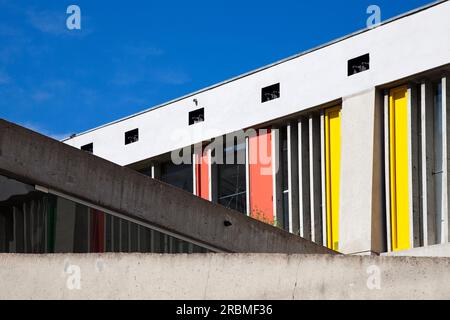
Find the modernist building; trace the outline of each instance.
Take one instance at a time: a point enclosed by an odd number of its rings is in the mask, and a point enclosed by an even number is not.
[[[448,111],[450,56],[450,2],[441,1],[388,21],[374,28],[361,31],[322,46],[142,112],[72,137],[64,142],[121,165],[126,166],[248,215],[276,225],[300,236],[344,253],[385,253],[449,243],[449,194],[450,178],[448,174],[449,144]],[[224,143],[224,154],[233,153],[245,161],[222,164],[213,160],[217,148],[207,147],[210,143],[249,128],[257,132],[236,140],[233,147]],[[194,155],[190,163],[174,164],[170,153],[180,149],[185,152],[192,147]],[[267,150],[268,161],[249,161],[260,148]]]

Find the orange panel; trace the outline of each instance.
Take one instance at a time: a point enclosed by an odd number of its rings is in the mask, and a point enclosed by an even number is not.
[[[205,151],[203,155],[196,155],[196,194],[203,199],[210,200],[209,189],[209,162],[208,155]]]
[[[273,209],[273,186],[272,163],[271,138],[270,128],[266,133],[261,133],[254,137],[249,137],[249,161],[250,199],[250,215],[254,218],[270,224],[274,224]]]

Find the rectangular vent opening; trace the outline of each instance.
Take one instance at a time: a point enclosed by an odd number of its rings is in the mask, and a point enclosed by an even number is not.
[[[125,133],[125,145],[131,144],[136,142],[139,141],[139,129],[136,129],[129,131]]]
[[[279,83],[263,88],[262,89],[262,94],[261,99],[262,103],[276,99],[280,97],[280,83]]]
[[[83,146],[80,148],[81,150],[92,154],[93,152],[93,143],[88,143],[90,144],[87,144]]]
[[[192,125],[197,123],[202,122],[205,120],[204,113],[204,108],[200,108],[202,109],[199,109],[189,112],[189,125]]]
[[[348,76],[349,76],[365,71],[369,70],[370,66],[370,54],[366,54],[353,59],[352,59],[348,61]]]

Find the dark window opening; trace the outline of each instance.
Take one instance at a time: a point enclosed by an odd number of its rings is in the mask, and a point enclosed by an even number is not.
[[[359,57],[352,59],[348,61],[348,76],[349,76],[365,71],[369,70],[370,66],[370,54],[366,54]]]
[[[162,164],[161,165],[161,176],[160,180],[164,182],[182,189],[191,193],[193,193],[193,171],[192,164],[183,164],[177,165],[171,162],[167,162]]]
[[[81,147],[81,150],[92,154],[93,152],[93,143],[91,143],[86,145],[85,145]]]
[[[279,83],[263,88],[262,91],[262,95],[261,99],[262,103],[276,99],[280,97],[280,83]]]
[[[281,167],[282,204],[282,216],[278,218],[280,218],[280,226],[285,230],[289,231],[289,191],[290,193],[289,186],[289,173],[288,168],[289,164],[288,155],[288,138],[287,127],[285,126],[280,130],[281,150],[281,159],[280,163]]]
[[[224,206],[241,212],[246,213],[246,163],[240,163],[239,159],[245,159],[246,146],[244,142],[240,144],[236,144],[232,147],[224,147],[223,153],[225,164],[218,164],[218,203]],[[234,159],[233,163],[228,163],[225,159],[230,159],[229,154],[230,153],[234,154]]]
[[[131,144],[136,142],[139,141],[139,131],[138,129],[134,129],[134,130],[129,131],[125,133],[125,145]]]
[[[204,108],[200,108],[202,109],[199,109],[189,112],[189,125],[192,125],[197,123],[202,122],[205,120],[204,113]]]

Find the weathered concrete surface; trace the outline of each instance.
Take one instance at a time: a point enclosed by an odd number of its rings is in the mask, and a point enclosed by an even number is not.
[[[127,254],[110,254],[92,255],[0,255],[0,299],[206,299],[389,299],[450,299],[450,258],[385,257],[329,255],[234,254],[162,255]],[[76,289],[76,272],[79,266],[80,290]]]
[[[387,256],[406,256],[429,257],[450,257],[450,243],[441,244],[433,245],[425,247],[420,247],[408,250],[398,251],[394,252],[382,253],[382,255]]]
[[[341,170],[339,230],[339,251],[345,254],[364,254],[379,253],[385,251],[384,245],[383,213],[382,182],[380,178],[383,174],[381,164],[381,147],[380,143],[381,117],[380,111],[383,107],[382,101],[375,88],[348,97],[344,97],[342,102],[341,145]]]
[[[151,179],[132,170],[125,168],[19,126],[0,119],[0,172],[32,184],[36,184],[94,204],[162,229],[182,236],[188,240],[193,240],[225,252],[284,253],[333,253],[333,251],[274,227],[250,218],[238,212],[196,197],[189,193],[156,180]],[[225,227],[224,221],[231,221],[231,226]]]
[[[373,130],[366,130],[373,127],[374,115],[375,89],[353,96],[344,98],[341,111],[342,124],[341,135],[342,139],[341,172],[340,201],[339,230],[339,250],[343,253],[347,254],[373,251],[371,244],[372,235],[371,230],[372,196],[373,150]],[[356,136],[355,132],[360,132]]]

